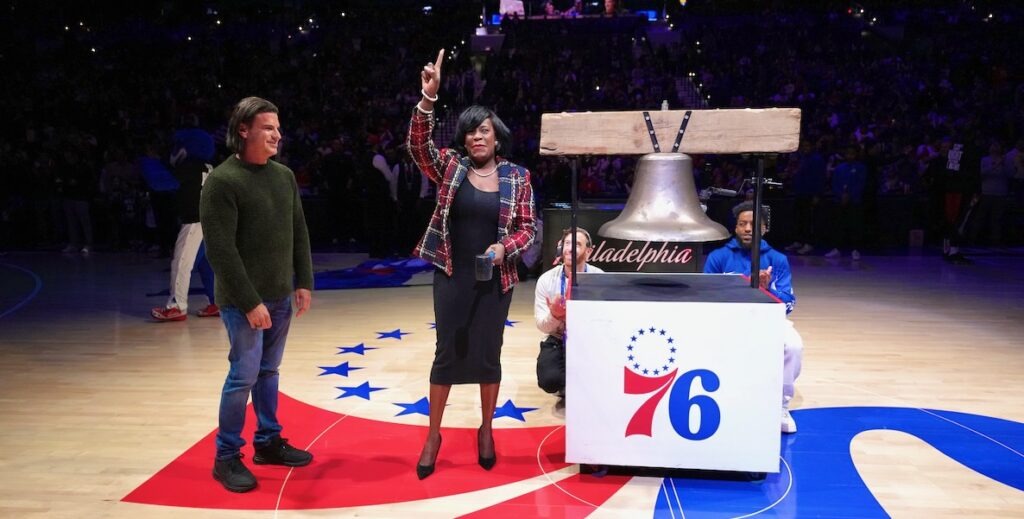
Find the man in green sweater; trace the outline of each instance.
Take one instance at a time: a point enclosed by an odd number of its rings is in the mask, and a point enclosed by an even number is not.
[[[241,436],[248,397],[251,392],[258,424],[254,440],[254,463],[304,467],[312,461],[312,454],[291,446],[279,435],[282,428],[277,419],[279,369],[291,320],[293,290],[297,318],[310,308],[313,279],[309,239],[294,172],[285,166],[269,159],[277,154],[281,136],[277,107],[269,101],[249,96],[236,105],[228,126],[227,145],[235,153],[210,173],[202,191],[200,204],[201,224],[205,234],[208,257],[215,274],[215,295],[230,342],[229,369],[221,397],[213,476],[229,491],[246,492],[256,487],[256,478],[242,462],[240,449],[245,443]]]

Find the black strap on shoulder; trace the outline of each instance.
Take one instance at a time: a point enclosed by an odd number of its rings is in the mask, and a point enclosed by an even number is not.
[[[660,152],[660,146],[657,139],[653,126],[649,112],[645,111],[644,110],[643,115],[649,134],[653,146],[654,152]]]
[[[687,127],[689,121],[693,111],[687,110],[682,121],[677,135],[673,146],[672,151],[674,153],[678,152],[679,148]]]

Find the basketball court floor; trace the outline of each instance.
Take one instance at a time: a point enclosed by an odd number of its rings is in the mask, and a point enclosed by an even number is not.
[[[282,367],[280,416],[290,442],[313,452],[316,460],[306,468],[252,467],[261,484],[250,494],[229,494],[210,475],[220,390],[227,368],[227,339],[220,319],[191,317],[183,323],[154,323],[148,313],[165,298],[147,295],[167,288],[166,261],[135,255],[64,256],[51,253],[12,253],[0,258],[0,414],[4,428],[0,453],[0,517],[222,518],[379,517],[1014,517],[1024,516],[1024,253],[1008,251],[976,256],[974,266],[953,266],[936,256],[868,256],[859,261],[791,257],[798,302],[792,318],[805,341],[805,358],[793,408],[800,432],[784,437],[780,472],[760,481],[653,476],[591,475],[564,463],[564,406],[536,386],[535,361],[541,336],[532,322],[533,280],[517,287],[505,334],[502,382],[495,422],[498,464],[488,473],[476,465],[475,430],[481,418],[476,386],[456,386],[450,398],[436,474],[420,482],[413,471],[426,430],[427,376],[435,342],[429,276],[414,277],[410,287],[315,291],[311,312],[293,322]],[[357,256],[315,254],[317,271],[351,266],[364,259]],[[202,296],[192,296],[190,311],[205,305]]]

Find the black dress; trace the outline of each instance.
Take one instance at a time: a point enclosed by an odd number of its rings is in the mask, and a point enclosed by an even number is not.
[[[482,253],[498,239],[499,193],[479,191],[467,178],[459,185],[450,211],[449,220],[452,249],[452,277],[448,276],[440,269],[434,271],[433,292],[437,339],[435,357],[430,376],[431,384],[498,383],[501,379],[500,353],[503,341],[503,334],[512,296],[512,291],[502,294],[500,276],[496,267],[490,281],[477,282],[475,274],[475,256]]]

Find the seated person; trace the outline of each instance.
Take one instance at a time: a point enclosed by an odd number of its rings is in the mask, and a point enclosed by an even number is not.
[[[753,203],[748,201],[740,204],[733,208],[733,213],[736,218],[735,237],[722,247],[710,253],[704,267],[704,273],[749,275],[751,266],[751,250],[753,239]],[[796,300],[791,283],[791,272],[786,256],[770,247],[766,241],[762,240],[760,248],[760,286],[785,303],[787,315],[794,309]],[[785,433],[796,433],[796,424],[789,411],[789,404],[794,394],[794,382],[801,370],[803,347],[802,338],[793,326],[792,321],[787,320],[784,336],[783,390],[781,431]],[[761,218],[762,234],[767,232],[766,227],[767,216],[762,209]]]
[[[546,339],[540,343],[540,351],[537,361],[537,374],[539,387],[550,394],[564,392],[566,366],[564,346],[566,303],[566,294],[572,282],[571,260],[572,256],[572,245],[568,238],[572,231],[567,229],[563,233],[559,243],[560,264],[542,274],[537,281],[535,293],[535,319],[539,330],[548,335]],[[585,229],[577,227],[576,237],[576,272],[600,273],[602,270],[586,263],[594,249],[590,235]]]

